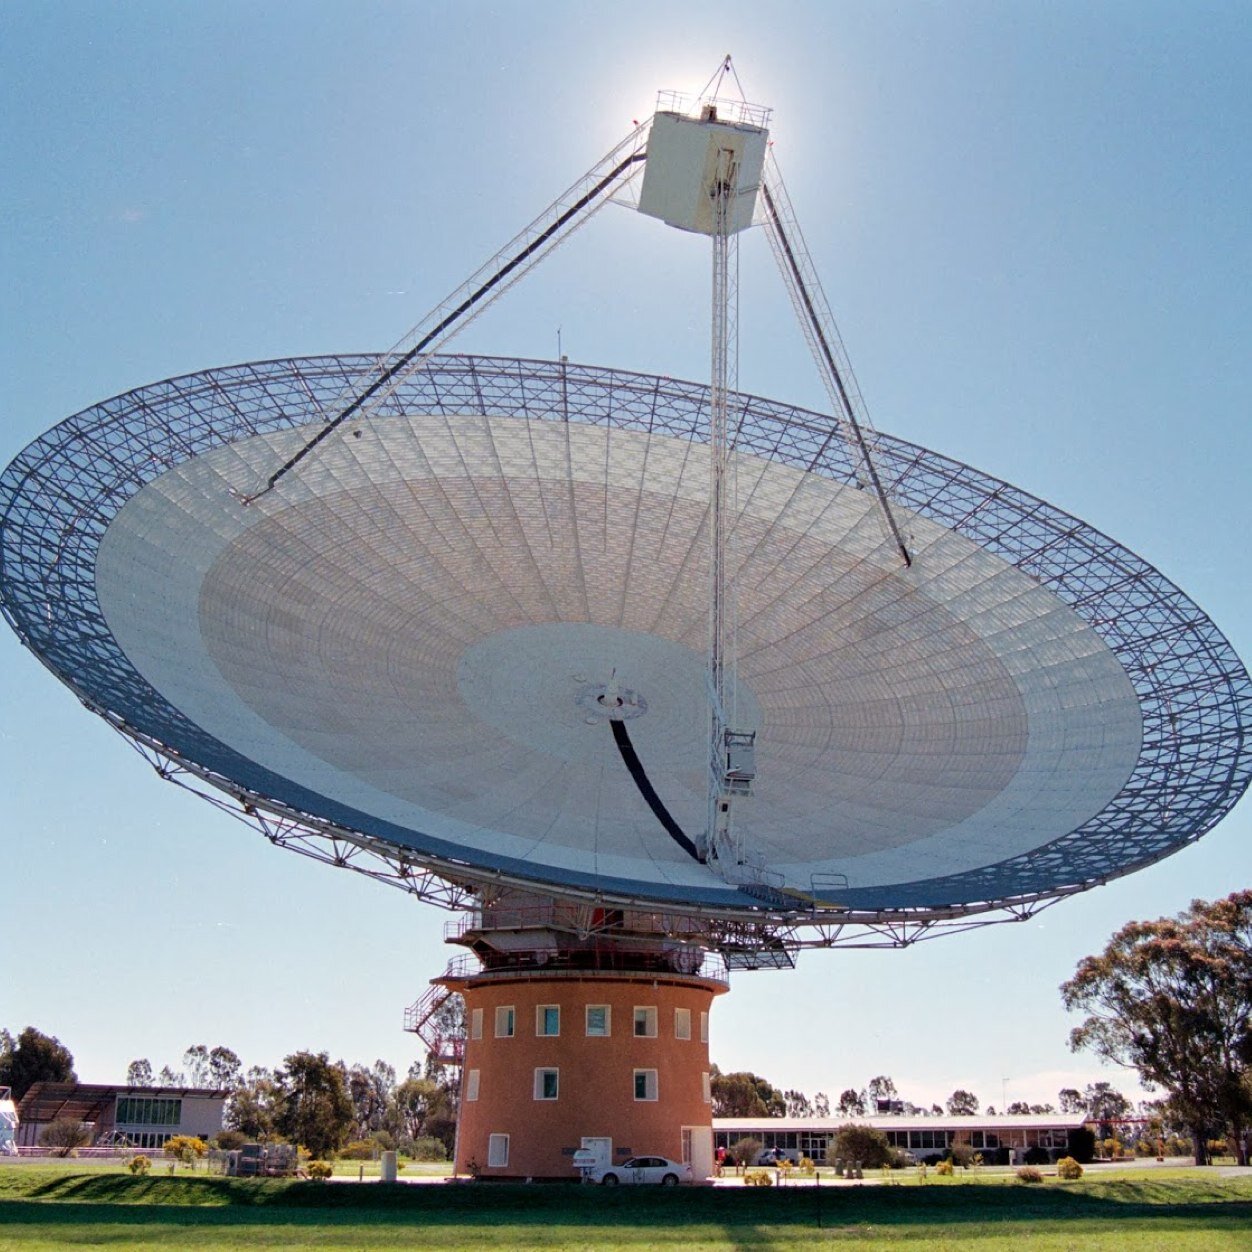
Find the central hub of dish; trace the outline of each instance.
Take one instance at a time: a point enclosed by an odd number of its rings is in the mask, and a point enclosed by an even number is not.
[[[631,720],[647,712],[647,702],[638,692],[619,684],[615,670],[606,683],[596,684],[586,684],[583,674],[574,675],[574,681],[582,684],[575,698],[577,704],[584,713],[584,720],[589,724],[612,720]]]

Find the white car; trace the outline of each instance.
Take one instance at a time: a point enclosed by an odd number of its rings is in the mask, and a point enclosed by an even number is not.
[[[636,1156],[622,1163],[598,1167],[589,1171],[588,1180],[612,1187],[620,1183],[674,1185],[692,1181],[691,1166],[657,1156]]]

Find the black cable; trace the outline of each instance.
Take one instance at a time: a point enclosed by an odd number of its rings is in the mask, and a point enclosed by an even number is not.
[[[616,718],[610,722],[615,741],[624,762],[642,796],[665,829],[678,845],[694,859],[701,860],[696,846],[684,832],[665,806],[647,776],[627,731],[624,721]]]

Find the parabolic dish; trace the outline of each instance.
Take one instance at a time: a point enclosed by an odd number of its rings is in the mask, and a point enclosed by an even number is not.
[[[597,697],[612,680],[631,693],[629,732],[648,777],[681,827],[694,833],[705,825],[707,574],[707,388],[667,379],[563,364],[449,356],[412,375],[367,422],[345,424],[271,492],[245,508],[231,491],[249,493],[309,438],[370,357],[305,358],[218,369],[141,388],[72,417],[18,455],[0,481],[0,598],[21,639],[93,710],[242,802],[368,836],[464,881],[520,880],[556,891],[736,912],[761,902],[687,855],[656,820],[624,765]],[[903,520],[914,562],[906,569],[829,418],[755,397],[732,400],[738,508],[730,560],[738,598],[738,724],[758,731],[756,795],[742,811],[749,857],[795,899],[831,896],[853,914],[941,911],[1063,894],[1157,860],[1210,830],[1248,785],[1249,676],[1221,633],[1183,593],[1134,554],[1054,507],[954,461],[889,436],[876,435],[876,462]]]

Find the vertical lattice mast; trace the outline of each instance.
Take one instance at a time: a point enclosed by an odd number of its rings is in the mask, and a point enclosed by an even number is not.
[[[712,259],[711,369],[709,412],[709,583],[708,677],[710,702],[710,728],[707,826],[709,845],[704,854],[730,865],[742,859],[736,847],[731,797],[726,787],[726,732],[733,726],[737,663],[733,591],[730,580],[728,545],[734,510],[728,424],[728,397],[737,387],[736,285],[737,237],[730,231],[730,213],[737,187],[739,162],[733,147],[718,148],[711,194],[713,205]]]
[[[707,98],[696,101],[663,93],[651,124],[639,210],[682,230],[710,236],[712,249],[711,372],[709,400],[709,600],[707,681],[709,705],[707,816],[704,830],[693,840],[700,859],[715,864],[724,877],[737,877],[746,857],[733,812],[737,798],[749,795],[754,777],[754,732],[738,728],[735,705],[736,677],[735,605],[730,547],[736,511],[728,402],[737,387],[737,235],[752,224],[768,139],[769,111],[746,103]]]

